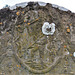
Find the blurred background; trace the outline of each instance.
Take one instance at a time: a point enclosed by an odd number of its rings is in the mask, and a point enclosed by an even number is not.
[[[75,0],[0,0],[0,9],[2,9],[4,7],[12,6],[19,3],[32,1],[36,2],[39,1],[49,3],[54,4],[65,7],[66,8],[70,10],[75,13]]]

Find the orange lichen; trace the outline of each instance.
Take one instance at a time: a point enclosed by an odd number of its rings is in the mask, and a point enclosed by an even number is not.
[[[71,23],[69,26],[71,26],[73,24]]]
[[[22,14],[24,14],[24,11],[22,11]]]
[[[24,22],[26,22],[25,19]]]
[[[72,54],[69,55],[72,56]]]
[[[67,60],[66,63],[67,64],[68,64]]]
[[[40,19],[38,18],[37,18],[36,21]]]
[[[68,46],[64,45],[64,49],[65,48]]]
[[[18,66],[21,67],[21,65]]]
[[[0,25],[2,25],[2,22],[0,22]]]
[[[20,15],[20,12],[16,12],[16,15]]]
[[[19,28],[18,31],[21,31]]]
[[[26,32],[25,35],[26,37]]]
[[[6,32],[6,34],[9,34],[9,32]]]
[[[27,24],[30,25],[30,23]]]
[[[16,65],[17,67],[19,66],[17,65]]]
[[[21,27],[19,24],[18,27]]]
[[[68,26],[67,28],[69,28]]]
[[[19,69],[16,70],[19,71]]]
[[[71,29],[67,28],[67,32],[70,32],[70,30]]]
[[[37,18],[36,21],[40,19],[38,18]]]

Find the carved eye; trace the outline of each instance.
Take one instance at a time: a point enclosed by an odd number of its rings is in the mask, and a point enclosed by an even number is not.
[[[49,24],[48,22],[45,22],[42,27],[42,30],[43,34],[48,35],[53,35],[55,31],[55,24],[53,23]]]

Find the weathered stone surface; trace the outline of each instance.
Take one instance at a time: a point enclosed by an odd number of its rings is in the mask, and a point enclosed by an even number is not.
[[[75,50],[75,13],[73,13],[69,10],[62,8],[64,10],[59,10],[60,7],[56,7],[48,3],[36,2],[30,2],[28,3],[23,4],[23,8],[19,7],[19,4],[15,6],[17,6],[17,8],[13,6],[13,7],[11,8],[15,10],[8,9],[10,8],[5,8],[0,10],[0,74],[9,75],[72,75],[70,74],[74,75],[75,73],[75,58],[73,54],[74,54]],[[42,27],[45,22],[48,22],[49,24],[54,23],[55,25],[55,30],[52,35],[47,35],[43,34],[42,29]],[[50,29],[46,29],[49,31],[50,31]],[[20,6],[22,6],[21,3]]]

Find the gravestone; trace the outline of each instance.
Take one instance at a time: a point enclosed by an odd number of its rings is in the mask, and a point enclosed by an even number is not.
[[[26,2],[24,3],[16,4],[16,5],[9,8],[4,8],[0,10],[0,74],[3,75],[74,75],[75,73],[75,58],[73,54],[74,54],[75,50],[75,29],[75,13],[73,13],[69,10],[59,6],[52,4],[41,2]]]

